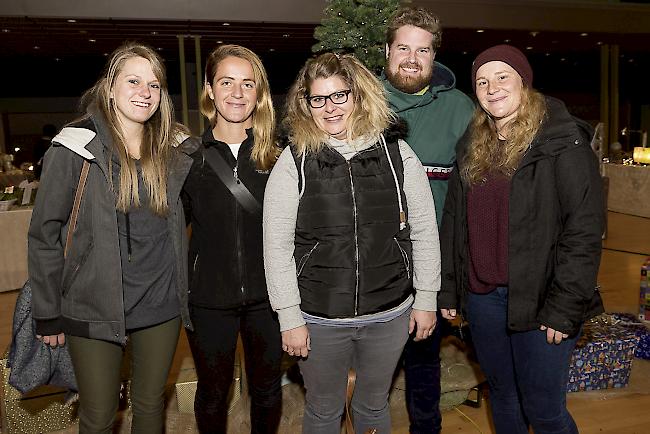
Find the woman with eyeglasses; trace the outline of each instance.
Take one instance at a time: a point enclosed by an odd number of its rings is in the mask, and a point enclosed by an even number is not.
[[[278,159],[267,184],[263,219],[265,268],[270,301],[279,318],[283,350],[298,358],[306,389],[306,399],[303,426],[303,433],[339,433],[345,405],[347,377],[350,369],[356,370],[356,386],[351,404],[356,433],[372,428],[387,434],[391,428],[388,397],[394,370],[410,332],[416,340],[427,339],[435,327],[436,296],[440,283],[440,257],[433,199],[423,167],[414,153],[405,142],[386,101],[381,83],[353,56],[327,53],[308,61],[299,74],[288,95],[286,124],[291,142]]]

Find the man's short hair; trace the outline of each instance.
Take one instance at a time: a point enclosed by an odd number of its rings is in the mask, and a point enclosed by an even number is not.
[[[432,46],[433,50],[437,50],[441,44],[442,28],[439,21],[439,18],[423,8],[419,7],[402,7],[396,11],[389,22],[386,37],[387,44],[390,46],[394,41],[397,30],[406,25],[411,25],[420,28],[429,32],[433,35]]]

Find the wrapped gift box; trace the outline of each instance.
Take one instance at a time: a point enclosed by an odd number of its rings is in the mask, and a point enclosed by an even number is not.
[[[582,335],[577,344],[572,356],[567,389],[570,392],[624,387],[628,383],[635,351],[639,342],[639,338],[635,332],[619,324],[615,324],[611,317],[603,315],[584,324]]]
[[[0,374],[2,378],[2,399],[0,403],[3,434],[37,434],[64,429],[76,422],[77,414],[77,405],[68,403],[71,397],[66,390],[48,386],[40,387],[24,395],[7,383],[9,372],[6,354],[0,361]]]
[[[610,315],[614,321],[627,328],[634,331],[639,338],[639,342],[635,352],[635,357],[650,360],[650,322],[638,320],[635,315],[627,313],[614,313]]]
[[[197,376],[191,359],[186,359],[182,363],[175,386],[178,406],[179,413],[194,413],[194,402],[197,386]],[[233,382],[229,394],[229,407],[228,412],[230,412],[241,396],[242,389],[241,374],[241,366],[237,357],[233,377]]]
[[[640,293],[639,312],[639,319],[641,320],[650,321],[650,258],[649,256],[641,267]]]

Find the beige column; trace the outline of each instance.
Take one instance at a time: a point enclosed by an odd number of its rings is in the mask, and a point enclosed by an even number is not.
[[[184,41],[184,35],[177,35],[179,43],[179,52],[180,74],[181,90],[182,112],[182,122],[185,126],[189,128],[189,119],[188,104],[187,95],[186,72],[185,60]]]

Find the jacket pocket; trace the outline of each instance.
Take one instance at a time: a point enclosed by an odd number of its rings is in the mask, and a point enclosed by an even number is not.
[[[396,237],[393,237],[394,241],[398,248],[401,254],[403,263],[405,267],[407,273],[407,277],[410,278],[411,277],[410,270],[410,261],[407,253],[402,247]]]
[[[90,255],[94,245],[92,241],[81,255],[73,259],[70,259],[69,266],[64,266],[64,277],[62,283],[62,296],[65,297],[78,275],[81,269]]]
[[[316,242],[316,243],[308,252],[303,255],[297,263],[297,267],[296,268],[297,272],[297,276],[300,276],[305,266],[312,254],[318,246],[320,242]]]

